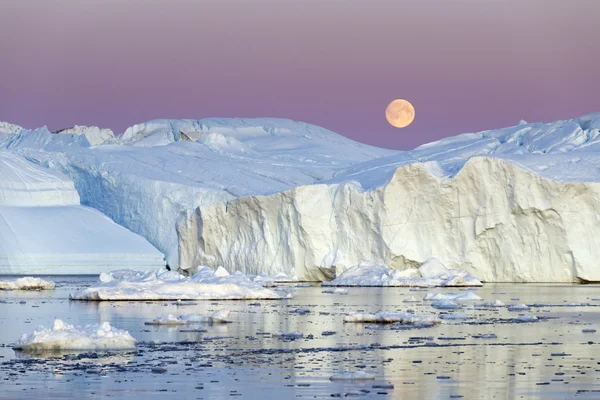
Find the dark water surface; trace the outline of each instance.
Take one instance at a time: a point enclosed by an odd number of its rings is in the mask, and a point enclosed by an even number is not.
[[[78,288],[94,282],[96,278],[56,277],[57,290],[41,292],[0,292],[0,399],[120,398],[249,399],[335,398],[340,397],[383,399],[427,399],[600,398],[600,286],[489,284],[475,291],[486,301],[500,300],[507,304],[521,303],[536,305],[526,312],[511,312],[506,309],[462,309],[473,318],[465,321],[447,321],[435,327],[416,329],[401,327],[343,323],[346,313],[384,311],[442,315],[454,312],[433,309],[430,302],[404,303],[411,295],[421,300],[427,291],[404,288],[349,288],[349,295],[322,294],[322,287],[293,287],[293,299],[278,301],[206,301],[191,305],[168,302],[70,302],[67,296]],[[40,325],[51,326],[55,317],[76,325],[108,321],[117,328],[128,330],[140,342],[135,352],[28,355],[15,352],[11,346],[23,333],[30,333]],[[143,323],[166,314],[208,313],[219,309],[230,309],[233,323],[226,325],[201,325],[170,327],[148,326]],[[363,371],[376,375],[373,381],[329,381],[332,374]],[[270,334],[277,331],[302,331],[304,337],[294,340],[282,340]],[[538,322],[518,323],[513,319],[521,314],[538,316]],[[292,312],[299,307],[309,309],[310,313],[303,315]],[[455,289],[431,289],[440,292],[459,292]],[[479,335],[495,333],[496,338],[483,338]],[[598,329],[598,333],[584,333],[583,329]]]

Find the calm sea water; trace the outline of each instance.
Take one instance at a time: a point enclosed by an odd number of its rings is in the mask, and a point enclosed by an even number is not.
[[[520,312],[510,312],[505,308],[484,310],[466,309],[471,319],[459,322],[448,321],[436,327],[418,329],[343,323],[343,316],[350,312],[405,311],[412,308],[416,314],[443,314],[453,312],[433,309],[429,302],[403,303],[410,295],[421,299],[427,291],[412,291],[407,288],[349,288],[349,295],[322,294],[322,287],[288,287],[295,291],[292,299],[281,301],[226,301],[179,305],[173,302],[73,302],[68,299],[69,293],[94,282],[95,278],[55,277],[57,290],[40,292],[0,292],[0,399],[120,398],[266,399],[353,397],[383,399],[427,399],[600,398],[600,286],[491,284],[475,290],[485,300],[536,305],[522,314],[539,316],[537,323],[518,323],[513,320]],[[40,325],[50,326],[56,317],[74,325],[107,321],[119,328],[128,330],[140,342],[136,352],[28,355],[15,352],[11,346],[22,334],[31,332]],[[231,309],[232,324],[171,327],[146,326],[144,322],[168,314],[208,313],[219,309]],[[330,381],[335,373],[365,371],[376,376],[374,381]],[[281,340],[271,335],[275,331],[301,331],[304,337],[294,340]],[[311,312],[302,316],[293,311],[304,307]],[[440,292],[457,292],[457,289],[434,289]],[[584,333],[583,329],[598,329],[598,333]],[[479,335],[492,333],[496,338],[483,338]]]

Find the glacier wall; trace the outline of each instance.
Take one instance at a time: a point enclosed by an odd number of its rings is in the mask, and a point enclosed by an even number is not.
[[[599,215],[600,183],[560,182],[542,177],[508,160],[489,157],[474,157],[451,179],[438,176],[435,163],[415,163],[399,167],[386,185],[370,190],[363,190],[359,185],[351,183],[310,185],[267,196],[248,196],[229,202],[201,206],[178,224],[181,268],[191,268],[197,265],[222,265],[229,270],[241,270],[248,273],[287,271],[296,274],[303,279],[327,279],[362,261],[380,263],[399,269],[417,266],[432,256],[441,259],[447,267],[465,269],[484,281],[505,282],[547,282],[600,281],[600,269],[597,264],[600,254],[595,238],[600,234]]]

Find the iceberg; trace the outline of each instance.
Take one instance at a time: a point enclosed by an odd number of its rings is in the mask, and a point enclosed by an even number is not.
[[[127,331],[122,330],[112,327],[107,321],[100,324],[93,324],[77,327],[66,323],[59,319],[55,319],[52,328],[48,328],[40,327],[31,334],[24,334],[16,343],[14,347],[17,350],[29,352],[57,351],[68,350],[90,350],[94,351],[109,350],[124,350],[135,349],[137,342]]]
[[[134,268],[142,270],[164,266],[164,256],[143,238],[118,225],[95,209],[79,205],[80,198],[72,180],[58,172],[43,168],[9,152],[0,151],[0,228],[0,274],[28,275],[33,274],[95,274],[117,268]]]
[[[191,277],[186,277],[174,271],[160,270],[156,272],[149,271],[144,273],[133,271],[117,271],[100,274],[98,285],[81,289],[70,295],[70,299],[86,301],[150,301],[173,300],[248,300],[252,299],[277,300],[289,297],[289,294],[280,294],[252,281],[249,277],[239,274],[228,275],[224,276],[207,267],[202,267]]]
[[[357,143],[315,125],[280,119],[157,120],[138,124],[94,147],[84,134],[53,135],[46,129],[18,130],[0,136],[0,149],[26,157],[28,161],[61,172],[73,180],[82,204],[99,210],[119,224],[140,235],[165,254],[169,267],[191,275],[202,265],[253,275],[274,275],[281,272],[304,281],[337,279],[347,270],[365,263],[411,274],[433,256],[449,270],[460,270],[484,282],[567,282],[600,281],[600,271],[596,265],[600,252],[593,239],[600,234],[598,203],[600,196],[600,112],[567,120],[548,123],[520,123],[516,126],[460,135],[421,146],[411,151],[385,150]]]

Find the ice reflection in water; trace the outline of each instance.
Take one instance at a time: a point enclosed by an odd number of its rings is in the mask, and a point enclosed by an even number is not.
[[[488,285],[476,291],[486,302],[500,300],[506,304],[539,304],[525,312],[510,312],[504,307],[475,308],[471,301],[461,310],[436,310],[427,302],[402,302],[412,296],[420,301],[427,292],[400,288],[350,288],[347,296],[322,293],[321,287],[295,288],[294,299],[279,301],[185,302],[113,302],[91,303],[69,302],[67,295],[90,281],[83,278],[61,278],[55,292],[0,292],[0,360],[1,398],[71,397],[76,392],[78,398],[105,396],[134,399],[146,395],[193,398],[305,398],[356,395],[362,398],[487,398],[512,398],[523,396],[550,398],[596,398],[600,374],[595,354],[597,333],[583,331],[600,327],[599,286],[549,285]],[[39,325],[49,326],[56,317],[72,324],[96,323],[107,320],[116,327],[127,330],[141,342],[136,353],[28,356],[15,353],[9,346],[23,333],[32,331]],[[344,324],[343,315],[355,312],[405,312],[410,308],[417,314],[450,315],[454,313],[466,314],[471,318],[445,319],[442,325],[423,329],[411,329],[397,325]],[[223,308],[230,309],[233,323],[228,325],[148,326],[143,323],[168,314],[208,314]],[[359,371],[375,375],[375,381],[329,381],[333,374]],[[540,317],[539,322],[519,323],[512,322],[520,313]],[[292,340],[272,336],[275,331],[303,333],[303,337]],[[292,312],[299,308],[310,310],[308,314]],[[438,289],[443,293],[459,292],[455,289]],[[567,306],[583,302],[585,306]]]

